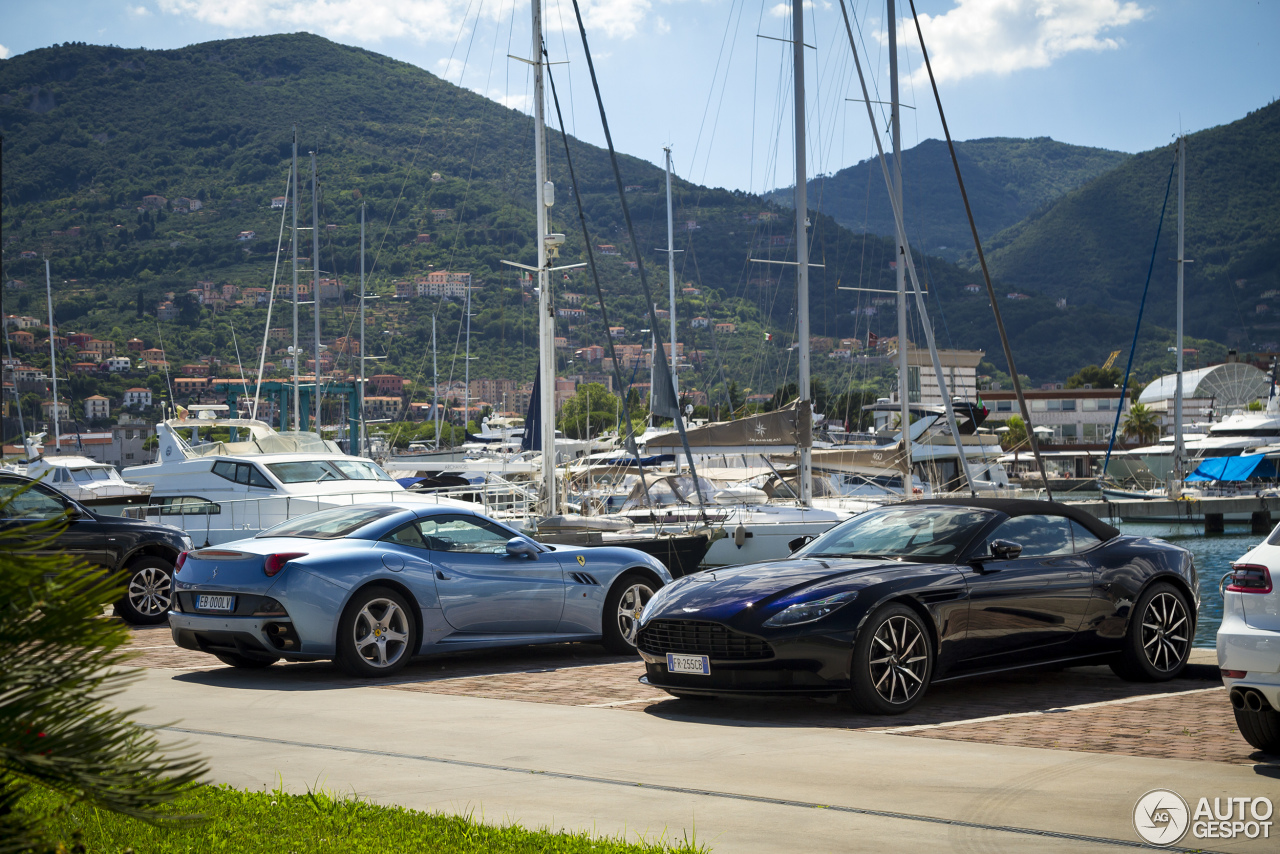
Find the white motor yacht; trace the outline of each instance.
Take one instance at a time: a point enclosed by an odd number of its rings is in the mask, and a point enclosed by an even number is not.
[[[344,454],[337,445],[308,432],[276,432],[266,423],[253,419],[211,417],[213,413],[201,410],[196,418],[173,418],[157,424],[158,462],[125,469],[126,478],[153,486],[149,505],[128,510],[125,515],[145,515],[182,528],[199,543],[214,545],[252,535],[294,517],[332,507],[366,503],[433,504],[478,511],[476,503],[454,500],[440,493],[409,492],[371,459]],[[190,431],[190,441],[181,434]]]

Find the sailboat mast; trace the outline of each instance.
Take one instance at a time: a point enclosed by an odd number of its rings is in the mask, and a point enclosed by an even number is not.
[[[292,352],[294,365],[293,380],[293,428],[295,432],[299,430],[300,404],[299,338],[298,333],[299,319],[298,278],[298,194],[297,132],[295,123],[293,131],[292,164],[291,168],[292,184],[292,239],[292,298],[293,319]]]
[[[469,418],[469,410],[470,388],[469,384],[470,350],[471,305],[471,290],[469,285],[466,290],[465,305],[466,318],[464,372],[464,405],[463,410],[464,432]]]
[[[1183,381],[1184,359],[1183,350],[1184,298],[1184,282],[1185,164],[1186,146],[1185,137],[1179,137],[1177,145],[1179,170],[1178,179],[1178,232],[1176,300],[1177,304],[1176,325],[1176,373],[1174,427],[1174,456],[1172,492],[1176,498],[1183,475],[1184,452],[1183,429]]]
[[[796,181],[795,187],[797,312],[799,345],[799,396],[802,401],[811,401],[809,297],[808,271],[809,267],[806,155],[805,120],[805,97],[803,21],[804,5],[800,0],[792,0],[793,27],[794,97],[795,134],[794,138]],[[799,446],[800,482],[800,504],[808,508],[812,503],[812,449],[808,444]]]
[[[52,394],[53,400],[52,413],[54,429],[55,449],[55,454],[60,454],[61,449],[60,438],[60,423],[58,407],[57,375],[55,345],[55,331],[51,289],[51,270],[49,261],[46,257],[45,262],[50,356],[51,360],[50,371],[52,379]]]
[[[435,449],[439,451],[440,443],[440,433],[441,421],[438,403],[438,372],[436,338],[436,316],[432,316],[432,345],[433,367],[433,409],[435,425]]]
[[[314,359],[315,363],[314,377],[314,428],[317,436],[321,436],[320,363],[321,335],[320,310],[319,253],[318,187],[316,152],[311,150],[312,184],[313,257],[312,255],[313,279]]]
[[[554,343],[555,329],[548,271],[547,235],[548,231],[548,209],[545,142],[544,89],[544,72],[542,42],[542,17],[541,0],[532,0],[532,37],[534,80],[535,166],[537,235],[539,335],[540,357],[539,362],[541,399],[540,410],[542,429],[541,442],[543,489],[545,497],[545,515],[551,516],[556,514],[557,496],[555,470],[555,434],[554,405],[556,368]]]
[[[366,203],[362,202],[361,209],[360,238],[360,344],[359,387],[357,392],[359,433],[357,444],[359,454],[364,456],[365,416],[364,398],[365,392],[365,332],[366,328],[365,311],[365,296],[366,292],[365,277],[365,229]],[[351,447],[350,440],[347,448]]]
[[[674,259],[675,250],[674,246],[671,148],[665,146],[667,225],[667,246],[669,282],[670,335],[671,349],[670,359],[672,382],[676,400],[679,401],[679,386],[677,374],[677,349],[676,345],[677,335],[676,298]]]
[[[897,303],[898,355],[900,414],[903,442],[903,497],[909,497],[912,493],[908,347],[907,338],[906,260],[903,248],[905,244],[904,223],[896,221],[897,250],[895,256]],[[898,210],[902,210],[902,186],[898,60],[896,33],[896,0],[887,0],[890,77],[890,106],[893,159],[893,194]]]

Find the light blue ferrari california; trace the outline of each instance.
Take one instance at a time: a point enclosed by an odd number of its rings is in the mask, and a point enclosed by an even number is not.
[[[413,656],[495,647],[575,641],[600,642],[615,653],[633,653],[639,616],[653,593],[672,579],[666,568],[653,557],[628,548],[542,545],[485,516],[448,508],[365,505],[328,510],[293,519],[254,537],[185,553],[176,560],[169,624],[177,646],[206,652],[235,667],[259,668],[281,660],[334,659],[354,675],[381,676],[397,672]]]

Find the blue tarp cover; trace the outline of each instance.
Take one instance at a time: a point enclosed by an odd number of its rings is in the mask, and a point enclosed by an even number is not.
[[[1186,478],[1187,482],[1210,481],[1245,481],[1256,478],[1275,478],[1277,474],[1276,465],[1261,454],[1227,457],[1214,457],[1202,461],[1193,474]]]

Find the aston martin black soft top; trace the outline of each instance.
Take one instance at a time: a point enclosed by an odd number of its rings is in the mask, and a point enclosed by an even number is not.
[[[1077,507],[1056,502],[1040,500],[995,498],[953,497],[923,499],[900,503],[913,505],[930,504],[937,505],[968,506],[999,511],[1011,517],[1034,515],[1055,515],[1062,516],[1078,523],[1103,541],[1109,541],[1120,534],[1119,530]]]

